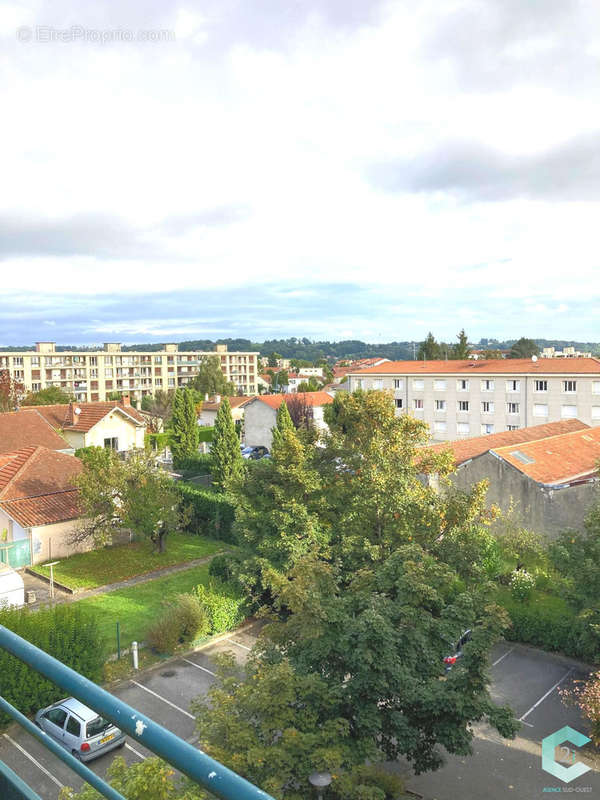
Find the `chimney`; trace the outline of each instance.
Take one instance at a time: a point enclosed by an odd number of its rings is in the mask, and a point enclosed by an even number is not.
[[[121,396],[120,405],[123,407],[130,407],[131,403],[130,402],[130,397],[127,393]]]

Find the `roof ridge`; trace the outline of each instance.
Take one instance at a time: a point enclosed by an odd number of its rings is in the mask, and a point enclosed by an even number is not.
[[[596,429],[600,434],[600,429],[590,426],[589,427],[570,431],[566,431],[562,433],[558,433],[536,439],[526,440],[509,445],[504,445],[494,448],[490,448],[490,450],[498,450],[519,445],[533,445],[543,441],[548,441],[578,434],[588,434]]]
[[[20,476],[25,468],[29,463],[31,459],[43,446],[37,445],[39,446],[29,446],[14,452],[15,456],[28,450],[32,451],[19,468],[12,476],[0,491],[0,500],[14,481]]]
[[[48,497],[56,495],[70,493],[79,491],[78,487],[74,487],[69,489],[64,489],[53,491],[45,492],[41,494],[33,495],[29,495],[25,497],[14,498],[10,499],[4,499],[0,498],[0,504],[6,504],[20,502],[27,500],[35,499],[41,497]]]

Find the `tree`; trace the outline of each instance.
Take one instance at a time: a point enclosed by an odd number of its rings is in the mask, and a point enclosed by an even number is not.
[[[468,358],[470,351],[468,343],[468,338],[463,328],[457,336],[458,342],[453,346],[452,359],[463,360]]]
[[[418,359],[431,360],[440,359],[442,354],[440,344],[435,339],[432,333],[429,332],[424,342],[422,342],[419,348],[418,355]]]
[[[313,392],[319,390],[321,385],[313,375],[306,380],[300,383],[297,388],[297,393]]]
[[[184,526],[186,511],[179,508],[179,497],[173,481],[164,471],[156,469],[151,459],[142,454],[135,455],[127,461],[121,461],[113,451],[107,448],[89,447],[79,452],[84,468],[75,481],[79,491],[79,505],[83,520],[73,536],[73,542],[92,541],[97,544],[105,544],[111,541],[114,534],[124,529],[129,529],[136,535],[148,538],[154,543],[158,552],[164,552],[168,533]]]
[[[294,431],[294,424],[290,415],[287,402],[283,399],[278,409],[276,417],[276,423],[272,431],[273,437],[273,441],[281,442],[281,436],[286,431]]]
[[[233,396],[235,388],[232,383],[227,382],[221,367],[220,357],[216,355],[202,357],[198,373],[195,377],[192,386],[203,396],[207,395],[212,396],[217,394],[225,396]]]
[[[513,344],[510,351],[509,358],[530,358],[535,355],[539,355],[540,350],[534,340],[522,337]]]
[[[20,400],[24,393],[24,386],[19,382],[12,379],[8,370],[0,370],[0,412],[14,411],[18,406]]]
[[[300,429],[311,430],[314,425],[314,411],[313,407],[307,400],[305,393],[301,392],[300,387],[297,393],[290,395],[287,405],[289,415],[294,427],[298,430]]]
[[[161,422],[157,427],[165,428],[171,417],[175,392],[172,390],[167,391],[159,389],[152,395],[145,395],[142,400],[142,409],[155,418]]]
[[[173,463],[176,468],[186,459],[194,457],[198,454],[199,434],[196,410],[192,393],[187,389],[177,389],[174,397],[171,424],[171,435],[170,444],[173,455]]]
[[[22,406],[52,405],[55,404],[65,404],[73,401],[74,397],[60,388],[53,386],[35,392],[29,392],[22,401]]]
[[[230,404],[227,397],[223,397],[219,406],[215,421],[212,446],[210,452],[212,465],[211,470],[213,483],[222,489],[226,489],[232,481],[240,477],[244,464],[240,449],[240,440],[232,417]]]
[[[484,358],[490,360],[496,360],[504,358],[504,354],[498,349],[485,349],[483,355]]]
[[[280,354],[276,352],[272,352],[268,357],[268,366],[271,367],[277,367],[278,365],[278,361],[282,358],[281,354]]]
[[[289,380],[288,371],[283,369],[273,373],[272,387],[274,392],[283,391],[288,384]]]

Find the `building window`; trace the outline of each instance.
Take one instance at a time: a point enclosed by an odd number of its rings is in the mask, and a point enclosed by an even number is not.
[[[548,417],[548,404],[533,404],[533,416],[538,417]]]
[[[41,390],[41,383],[32,383],[32,390],[33,392],[37,392]]]
[[[506,383],[506,391],[514,393],[516,392],[520,392],[520,380],[507,380]]]
[[[600,381],[593,381],[592,384],[592,393],[595,394],[600,394]]]
[[[490,392],[494,391],[494,380],[482,380],[481,383],[481,391],[484,392]]]
[[[487,414],[494,413],[494,403],[490,401],[482,401],[481,406],[481,412]]]
[[[437,391],[445,391],[446,389],[446,380],[438,379],[439,380],[434,380],[434,390]]]
[[[175,385],[175,381],[173,377],[169,377],[168,380],[168,386],[170,387],[174,387]]]
[[[563,383],[563,392],[568,393],[576,393],[576,384],[577,384],[576,380],[565,380],[561,383]]]
[[[561,410],[561,418],[577,418],[577,407],[573,405],[562,405]]]
[[[155,383],[156,387],[162,387],[162,378],[158,377],[159,378],[155,378]]]
[[[118,450],[118,437],[110,437],[104,439],[104,448],[115,450]]]
[[[404,387],[404,383],[402,379],[394,379],[394,388],[397,389],[403,389]]]
[[[113,369],[111,368],[106,368],[105,371],[105,378],[112,378],[113,376]]]
[[[457,404],[457,410],[460,412],[468,412],[469,410],[469,401],[458,401]]]
[[[97,357],[95,356],[90,356],[89,358],[89,362],[90,366],[97,366]]]
[[[494,425],[485,423],[481,425],[481,431],[482,435],[486,435],[493,434],[494,432]]]
[[[518,425],[507,425],[507,431],[514,431],[519,429],[521,427]]]
[[[460,379],[458,380],[457,381],[457,391],[468,391],[469,389],[469,380],[465,379]]]
[[[413,382],[413,390],[423,390],[424,388],[424,380],[422,379],[414,379]]]
[[[40,360],[39,356],[33,356],[31,359],[31,366],[34,367],[39,367],[40,365]]]
[[[510,414],[518,414],[519,412],[519,403],[515,402],[511,402],[507,403],[507,413]]]
[[[591,418],[594,419],[600,419],[600,406],[592,406],[591,414]]]
[[[446,401],[444,400],[435,400],[435,410],[441,412],[445,412],[446,410]]]
[[[447,425],[445,421],[435,421],[434,424],[434,431],[440,433],[445,433],[447,429]]]
[[[546,392],[548,388],[548,384],[547,380],[535,380],[534,383],[534,391],[537,392]]]
[[[363,389],[365,388],[365,380],[363,379],[358,379],[357,382],[357,388],[362,390]]]
[[[13,357],[13,366],[23,366],[23,357]]]
[[[383,380],[381,379],[376,379],[378,380],[373,380],[372,388],[375,390],[382,390],[383,388]]]
[[[470,429],[469,423],[465,422],[458,422],[457,425],[457,434],[467,434],[469,433]]]
[[[397,398],[396,400],[395,398],[395,407],[399,409],[402,409],[403,407],[403,401],[401,398]]]
[[[414,404],[414,408],[418,410],[422,410],[424,407],[424,403],[423,399],[419,398],[418,399],[414,399],[413,404]]]

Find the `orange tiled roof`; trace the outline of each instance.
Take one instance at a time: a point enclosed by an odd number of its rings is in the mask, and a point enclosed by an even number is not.
[[[96,401],[98,402],[62,404],[34,407],[54,428],[82,432],[87,432],[112,411],[116,409],[120,412],[127,415],[137,424],[145,424],[144,417],[132,406],[122,404],[118,401]]]
[[[305,400],[307,404],[314,407],[329,404],[333,402],[333,398],[328,393],[321,391],[316,392],[296,393],[286,394],[264,395],[257,397],[256,399],[270,406],[271,408],[278,409],[284,399],[288,404],[294,397],[301,397]]]
[[[589,430],[589,426],[576,419],[571,419],[528,427],[511,431],[507,431],[433,445],[426,449],[435,452],[443,452],[450,450],[454,457],[455,464],[459,465],[488,451],[505,446],[514,446],[518,444],[535,440],[541,440],[558,435],[575,431]]]
[[[59,435],[42,415],[34,408],[25,408],[15,412],[0,413],[0,453],[9,453],[30,446],[44,446],[54,450],[63,450],[69,448],[69,444]]]
[[[31,527],[51,524],[76,519],[81,516],[78,504],[78,490],[70,490],[49,495],[8,501],[0,501],[0,505],[21,527]]]
[[[600,376],[600,360],[595,358],[583,358],[557,358],[539,359],[535,362],[530,359],[497,359],[483,360],[479,359],[423,361],[395,361],[387,362],[376,367],[369,367],[350,372],[360,377],[366,374],[384,375],[423,374],[456,374],[489,375],[512,374],[563,374],[567,375],[584,374],[596,374]]]
[[[586,430],[576,431],[535,441],[493,449],[493,453],[536,482],[547,485],[563,484],[581,478],[591,476],[596,473],[600,459],[600,427],[594,427]]]

